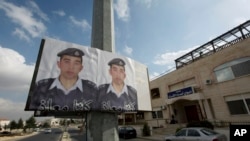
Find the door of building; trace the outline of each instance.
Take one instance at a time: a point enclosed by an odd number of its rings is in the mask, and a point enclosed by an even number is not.
[[[193,105],[189,106],[185,106],[185,110],[187,119],[188,122],[195,121],[200,121],[199,118],[197,107],[196,105]]]
[[[125,123],[134,123],[135,122],[134,119],[134,114],[125,114]]]

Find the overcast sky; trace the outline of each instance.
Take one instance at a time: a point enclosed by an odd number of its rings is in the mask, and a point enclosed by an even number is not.
[[[250,0],[206,0],[204,1],[196,0],[115,0],[113,1],[115,28],[115,47],[116,53],[123,55],[148,66],[149,76],[152,78],[175,68],[174,60],[195,48],[200,46],[244,22],[250,19]],[[92,0],[76,0],[72,1],[66,0],[52,0],[48,1],[38,0],[27,0],[23,1],[17,0],[1,0],[0,5],[0,90],[0,119],[4,118],[12,120],[17,120],[20,118],[26,119],[32,115],[32,112],[24,112],[24,108],[33,74],[36,61],[40,45],[41,39],[47,37],[74,43],[85,46],[90,46],[91,39],[92,19]]]

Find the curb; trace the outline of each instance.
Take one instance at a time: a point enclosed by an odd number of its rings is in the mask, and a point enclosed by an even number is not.
[[[137,138],[148,140],[155,141],[163,141],[165,139],[163,138],[158,137],[160,138],[158,138],[154,136],[150,136],[146,137],[142,136],[137,136]]]

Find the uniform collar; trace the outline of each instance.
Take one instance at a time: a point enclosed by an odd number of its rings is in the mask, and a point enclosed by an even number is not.
[[[65,89],[59,80],[59,77],[57,77],[53,82],[49,89],[49,90],[55,88],[53,87],[57,87],[59,89],[63,90],[66,95],[71,91],[77,89],[78,87],[80,91],[83,92],[82,83],[82,82],[78,77],[78,79],[74,85],[68,90]]]
[[[115,92],[113,85],[112,87],[112,83],[110,83],[108,88],[107,93],[111,92],[110,91],[114,93],[119,97],[124,93],[128,95],[128,91],[127,86],[125,83],[124,86],[121,92],[120,93],[116,93],[116,90]]]

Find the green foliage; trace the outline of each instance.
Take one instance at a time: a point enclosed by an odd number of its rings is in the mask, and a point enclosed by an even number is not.
[[[64,120],[60,120],[60,125],[65,125],[65,118]]]
[[[10,125],[6,125],[5,123],[4,128],[6,131],[7,129],[9,126]]]
[[[17,129],[22,129],[24,126],[22,118],[21,117],[18,121],[17,125]]]
[[[212,129],[214,129],[214,127],[212,123],[206,120],[202,120],[204,121],[200,121],[192,122],[188,123],[186,127],[204,127]]]
[[[50,124],[46,122],[41,126],[44,128],[50,128]]]
[[[66,119],[60,121],[60,125],[67,126],[73,121],[71,120],[64,120]]]
[[[72,119],[70,119],[70,123],[76,124],[74,123],[76,122]]]
[[[177,129],[176,127],[176,132],[175,133],[182,129],[182,127],[178,127]]]
[[[26,128],[36,128],[36,121],[34,117],[32,116],[27,120],[26,121]]]
[[[10,125],[10,130],[15,129],[17,129],[17,123],[13,120],[12,120],[9,125]]]
[[[144,123],[143,130],[143,136],[150,136],[150,128],[147,123]]]

